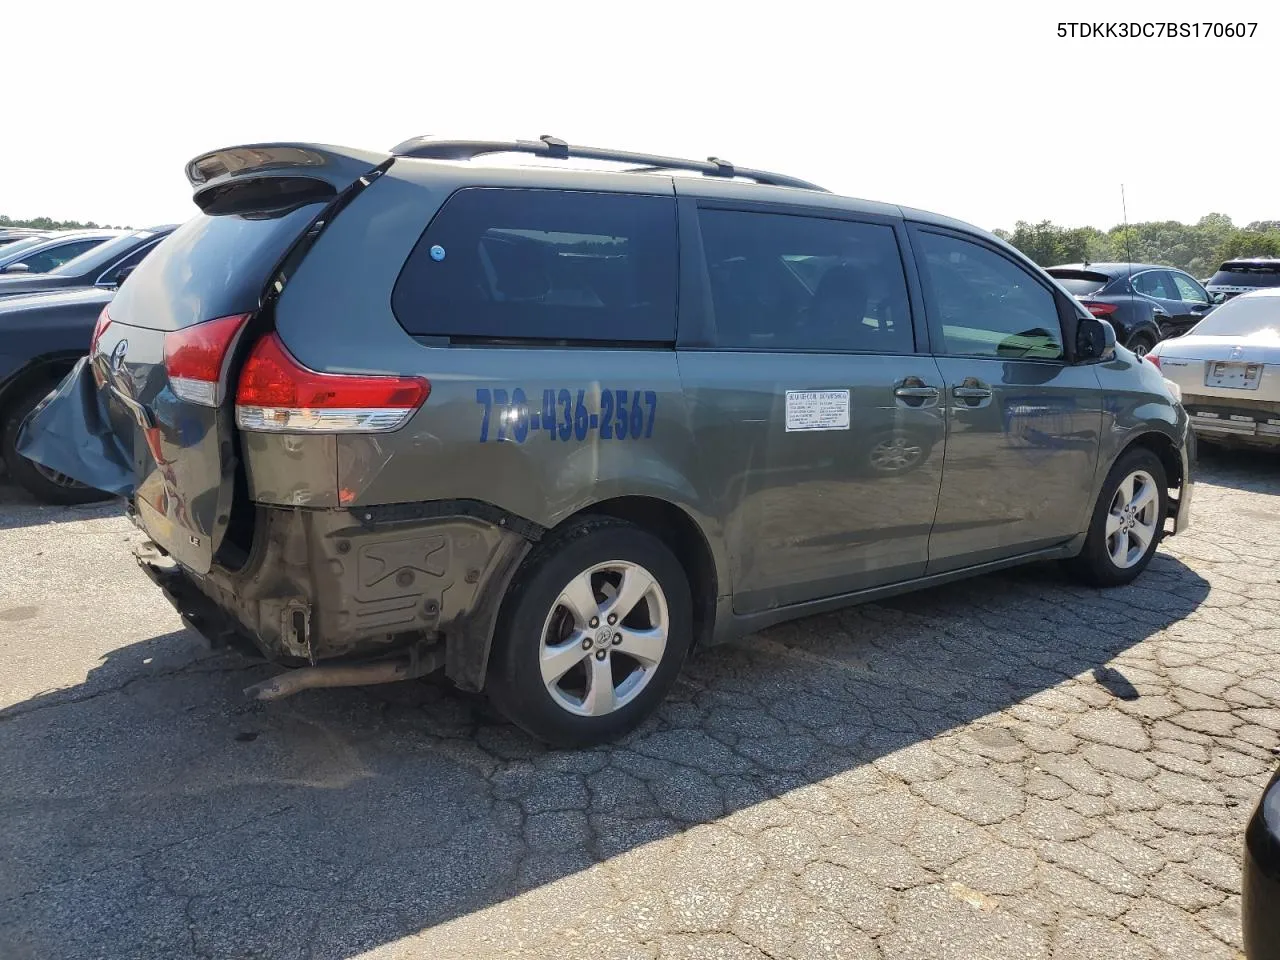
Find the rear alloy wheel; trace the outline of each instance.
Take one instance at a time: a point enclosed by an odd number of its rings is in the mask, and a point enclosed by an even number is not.
[[[1123,455],[1108,474],[1095,507],[1084,547],[1072,564],[1078,576],[1095,586],[1116,586],[1131,582],[1144,570],[1151,560],[1162,536],[1164,519],[1167,512],[1167,477],[1162,462],[1153,452],[1144,448],[1136,448]]]
[[[57,384],[45,382],[29,389],[6,410],[0,440],[0,450],[11,480],[43,503],[54,505],[72,505],[103,501],[111,498],[111,494],[87,486],[65,475],[22,457],[17,451],[16,446],[22,423]]]
[[[688,583],[679,561],[661,541],[641,529],[614,519],[596,518],[581,523],[539,545],[526,560],[509,591],[500,617],[487,690],[501,712],[532,734],[559,746],[582,746],[611,739],[634,727],[660,702],[672,685],[692,641],[691,606]]]

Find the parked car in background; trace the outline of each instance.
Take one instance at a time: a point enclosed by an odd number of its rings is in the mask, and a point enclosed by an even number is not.
[[[26,228],[0,228],[0,248],[5,247],[19,240],[37,237],[46,236],[49,231]]]
[[[259,144],[214,151],[186,165],[200,211],[132,274],[102,316],[91,351],[23,427],[18,450],[43,464],[121,495],[151,543],[139,545],[144,570],[194,627],[215,641],[245,645],[292,669],[251,690],[265,700],[319,685],[397,680],[442,667],[463,688],[487,691],[501,711],[535,735],[562,745],[602,742],[636,726],[669,692],[690,649],[806,615],[1031,561],[1065,559],[1085,582],[1112,587],[1138,578],[1164,534],[1186,529],[1192,492],[1188,419],[1156,368],[1116,345],[1114,333],[1007,242],[947,217],[834,195],[792,177],[728,165],[574,146],[549,137],[515,143],[412,139],[386,153],[307,144]],[[492,166],[484,157],[505,153],[614,162],[615,170]],[[852,470],[849,449],[878,435],[890,441]]]
[[[1220,296],[1225,300],[1254,290],[1280,287],[1280,258],[1244,258],[1224,262],[1206,285],[1209,292]]]
[[[115,235],[45,273],[12,277],[0,276],[0,298],[78,287],[95,286],[113,288],[158,244],[175,229],[175,225],[166,225]]]
[[[93,231],[70,231],[18,239],[12,243],[0,248],[0,285],[31,275],[42,275],[110,240],[120,235],[121,231],[97,230]]]
[[[1179,390],[1197,437],[1214,442],[1257,446],[1280,447],[1280,287],[1239,295],[1221,306],[1185,336],[1162,342],[1147,356]]]
[[[88,350],[96,320],[115,292],[111,289],[90,287],[0,300],[0,455],[11,480],[45,503],[74,504],[106,499],[107,495],[17,455],[15,446],[20,424]]]
[[[1265,789],[1246,829],[1241,905],[1243,945],[1247,960],[1280,960],[1280,771],[1277,771]]]
[[[1110,322],[1116,330],[1118,340],[1140,356],[1144,355],[1162,339],[1182,335],[1214,308],[1213,298],[1199,282],[1183,271],[1158,265],[1130,263],[1090,263],[1049,267],[1047,272],[1056,279],[1094,315]]]

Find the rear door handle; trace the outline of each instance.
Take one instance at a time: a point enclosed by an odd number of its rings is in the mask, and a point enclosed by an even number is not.
[[[990,387],[982,386],[973,386],[971,385],[965,386],[958,385],[953,387],[952,392],[955,397],[961,399],[985,399],[992,397],[992,391]]]

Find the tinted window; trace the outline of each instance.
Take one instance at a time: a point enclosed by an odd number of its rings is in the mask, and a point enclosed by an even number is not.
[[[307,228],[324,205],[316,203],[283,212],[247,215],[198,215],[153,246],[112,300],[111,316],[120,322],[153,329],[172,330],[211,319],[258,309],[265,287],[293,243]]]
[[[677,265],[675,203],[672,197],[548,190],[466,188],[454,194],[432,221],[408,259],[393,292],[392,306],[400,322],[410,333],[468,338],[668,342],[675,340]]]
[[[719,346],[732,348],[799,349],[908,353],[914,350],[906,283],[894,230],[884,225],[799,216],[706,209],[699,214]]]
[[[1178,299],[1189,302],[1208,303],[1209,299],[1207,293],[1192,279],[1182,274],[1172,272],[1171,276],[1179,294]]]
[[[1058,359],[1063,356],[1061,329],[1053,293],[1024,268],[987,247],[955,237],[921,231],[917,237],[942,337],[946,354],[1009,358]]]
[[[1216,286],[1271,287],[1280,285],[1280,260],[1269,262],[1232,262],[1224,263],[1211,279],[1210,284]]]
[[[113,266],[100,277],[97,282],[104,284],[114,284],[120,273],[128,269],[136,267],[157,245],[159,241],[153,241],[132,253]]]
[[[1172,300],[1177,300],[1181,299],[1176,287],[1169,273],[1165,271],[1148,271],[1134,275],[1132,285],[1137,292],[1150,297]]]
[[[16,261],[27,264],[31,273],[46,273],[79,256],[101,243],[101,240],[94,239],[67,243],[31,254]]]
[[[1089,296],[1097,293],[1110,282],[1108,275],[1085,271],[1074,271],[1050,269],[1048,273],[1053,277],[1070,293],[1074,296]]]

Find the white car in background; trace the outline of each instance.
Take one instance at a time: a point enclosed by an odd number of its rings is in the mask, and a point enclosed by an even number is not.
[[[1179,390],[1197,437],[1210,442],[1233,443],[1280,448],[1280,286],[1242,294],[1227,301],[1183,336],[1158,343],[1147,356]]]

